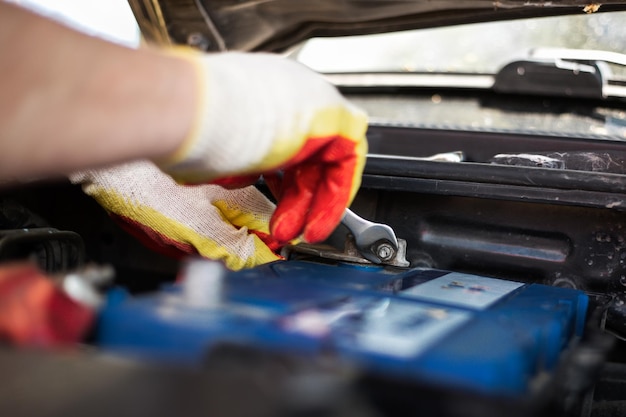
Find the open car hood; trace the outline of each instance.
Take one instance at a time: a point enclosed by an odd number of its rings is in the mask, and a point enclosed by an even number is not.
[[[626,1],[607,0],[601,4],[578,0],[552,1],[512,0],[499,1],[487,0],[470,0],[466,1],[450,0],[435,1],[427,0],[318,0],[311,1],[294,0],[128,0],[147,42],[162,44],[186,44],[208,51],[232,50],[249,51],[283,51],[304,40],[313,37],[367,34],[477,22],[563,14],[574,14],[626,10]]]

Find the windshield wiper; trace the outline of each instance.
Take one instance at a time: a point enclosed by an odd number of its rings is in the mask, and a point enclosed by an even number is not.
[[[468,90],[492,90],[500,93],[580,98],[603,99],[609,97],[626,98],[626,80],[614,76],[609,65],[614,65],[626,68],[626,55],[607,51],[546,48],[541,48],[530,51],[528,58],[511,62],[503,66],[496,74],[409,72],[364,72],[324,74],[331,82],[343,90],[404,89],[429,88],[463,89]]]
[[[541,95],[564,97],[602,99],[610,96],[615,97],[626,97],[626,84],[622,81],[615,79],[608,64],[626,66],[626,55],[606,51],[551,48],[540,48],[531,51],[529,58],[525,60],[515,61],[504,66],[496,75],[493,89],[498,92],[507,93]]]

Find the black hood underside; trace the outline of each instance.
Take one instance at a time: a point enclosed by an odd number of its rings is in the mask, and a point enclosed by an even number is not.
[[[369,34],[479,22],[568,14],[598,13],[622,10],[626,10],[626,2],[610,0],[601,4],[575,0],[559,1],[538,1],[516,0],[501,1],[479,0],[460,1],[456,0],[437,1],[419,0],[318,0],[312,1],[286,0],[128,0],[138,21],[143,35],[148,42],[160,44],[185,44],[207,51],[284,51],[308,38],[318,37]]]

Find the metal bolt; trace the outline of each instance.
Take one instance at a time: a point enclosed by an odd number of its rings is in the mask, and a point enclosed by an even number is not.
[[[395,251],[394,249],[390,244],[386,243],[381,243],[377,248],[376,252],[378,257],[383,261],[387,261],[391,259],[395,255]]]

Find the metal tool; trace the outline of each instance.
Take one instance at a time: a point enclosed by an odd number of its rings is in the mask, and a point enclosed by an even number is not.
[[[339,250],[334,246],[323,244],[311,244],[301,243],[297,245],[287,245],[282,249],[281,254],[285,259],[298,259],[298,255],[311,255],[315,257],[323,259],[336,260],[342,262],[361,264],[369,264],[372,262],[363,257],[360,250],[356,246],[354,237],[351,233],[346,236],[345,244],[343,250]],[[386,265],[404,268],[410,267],[410,263],[406,258],[406,241],[402,239],[398,239],[398,249],[396,255],[388,261],[383,261],[377,265]]]
[[[389,262],[396,257],[399,247],[399,242],[393,230],[390,226],[369,221],[362,218],[349,209],[346,209],[341,223],[348,228],[354,237],[355,243],[357,248],[365,259],[377,264]]]
[[[450,152],[447,152],[435,154],[430,156],[422,157],[414,157],[402,155],[393,155],[379,154],[369,153],[367,158],[372,157],[378,159],[392,159],[405,160],[424,161],[447,162],[456,163],[465,161],[465,156],[464,152],[460,151],[454,151]]]
[[[373,263],[378,264],[387,264],[406,267],[410,263],[405,259],[406,251],[406,242],[398,239],[390,226],[365,220],[350,210],[346,208],[345,213],[342,219],[342,224],[348,228],[354,237],[355,245],[361,256]],[[465,158],[464,152],[459,151],[453,151],[434,155],[427,157],[417,157],[409,159],[448,162],[462,162]],[[370,154],[369,156],[392,159],[396,158],[401,159],[407,159],[406,157]],[[350,247],[345,250],[349,252]]]

